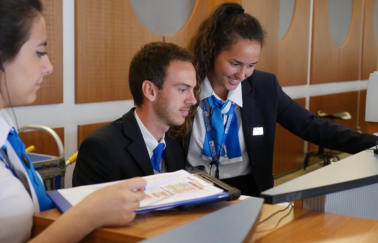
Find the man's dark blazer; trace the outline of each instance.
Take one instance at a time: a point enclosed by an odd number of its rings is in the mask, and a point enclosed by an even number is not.
[[[377,140],[376,136],[369,134],[361,134],[357,132],[346,128],[336,123],[321,119],[294,101],[284,92],[279,84],[275,75],[264,71],[255,70],[251,76],[242,82],[242,90],[243,106],[241,110],[242,123],[245,142],[248,155],[252,168],[252,175],[259,191],[260,192],[268,189],[274,186],[274,179],[272,174],[273,168],[273,157],[276,126],[276,122],[292,133],[306,140],[315,144],[321,144],[326,148],[338,150],[350,153],[356,153],[368,148],[375,146]],[[263,127],[263,136],[253,136],[253,127]],[[185,138],[185,151],[187,155],[191,133]]]
[[[115,121],[96,130],[88,135],[83,141],[80,146],[72,181],[73,186],[77,186],[107,182],[154,174],[150,158],[140,129],[135,118],[134,113],[134,107],[130,111]],[[170,172],[179,170],[185,168],[185,158],[182,146],[166,134],[165,137],[166,147],[163,153],[166,171]]]

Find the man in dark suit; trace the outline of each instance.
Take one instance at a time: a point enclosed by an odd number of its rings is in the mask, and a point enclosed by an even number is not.
[[[193,63],[194,59],[190,52],[174,44],[161,42],[154,42],[144,46],[134,57],[130,65],[129,76],[129,86],[136,106],[117,120],[93,132],[86,137],[80,146],[72,181],[73,186],[77,186],[121,180],[137,176],[151,175],[155,173],[176,171],[185,168],[185,154],[179,143],[165,134],[171,126],[178,126],[183,124],[191,106],[196,103],[194,91],[196,84],[196,73]],[[155,154],[157,147],[164,149],[162,155]]]

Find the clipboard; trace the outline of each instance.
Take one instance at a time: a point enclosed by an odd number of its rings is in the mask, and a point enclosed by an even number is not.
[[[153,184],[157,185],[145,190],[146,198],[140,201],[140,206],[135,213],[142,213],[157,210],[176,208],[180,210],[189,210],[200,205],[221,201],[230,201],[240,198],[240,190],[236,189],[217,179],[208,175],[202,171],[194,171],[191,173],[187,171],[181,170],[175,172],[163,173],[144,177],[148,183],[146,187]],[[99,184],[49,191],[47,191],[47,195],[51,198],[60,210],[63,213],[94,191],[117,182],[108,182]],[[168,195],[162,195],[165,191]],[[166,180],[173,177],[174,179]],[[163,181],[165,183],[158,183]]]
[[[207,174],[207,173],[201,170],[190,171],[190,173],[193,174],[198,177],[211,183],[215,186],[223,190],[224,190],[224,196],[212,200],[200,202],[200,201],[195,202],[187,204],[180,206],[177,207],[177,209],[182,210],[190,210],[196,207],[207,204],[222,201],[230,201],[239,199],[241,192],[240,190],[227,184],[220,180]]]

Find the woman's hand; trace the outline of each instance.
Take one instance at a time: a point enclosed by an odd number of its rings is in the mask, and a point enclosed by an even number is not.
[[[129,180],[111,185],[98,190],[88,196],[75,206],[64,213],[51,225],[41,233],[36,236],[31,242],[63,242],[78,242],[93,230],[103,226],[118,226],[126,224],[133,220],[135,216],[135,211],[139,206],[139,201],[144,198],[144,188],[147,182],[142,178],[134,178]]]
[[[111,185],[98,190],[91,194],[74,207],[83,217],[87,217],[93,225],[93,229],[104,226],[117,226],[126,224],[134,219],[135,215],[135,211],[139,206],[139,201],[144,198],[144,188],[146,184],[146,180],[142,178],[134,178],[129,180]]]

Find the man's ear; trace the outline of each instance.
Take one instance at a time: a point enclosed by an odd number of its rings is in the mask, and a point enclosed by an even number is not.
[[[157,88],[155,84],[148,80],[144,80],[142,84],[142,91],[145,98],[152,102],[156,99],[157,92]]]

